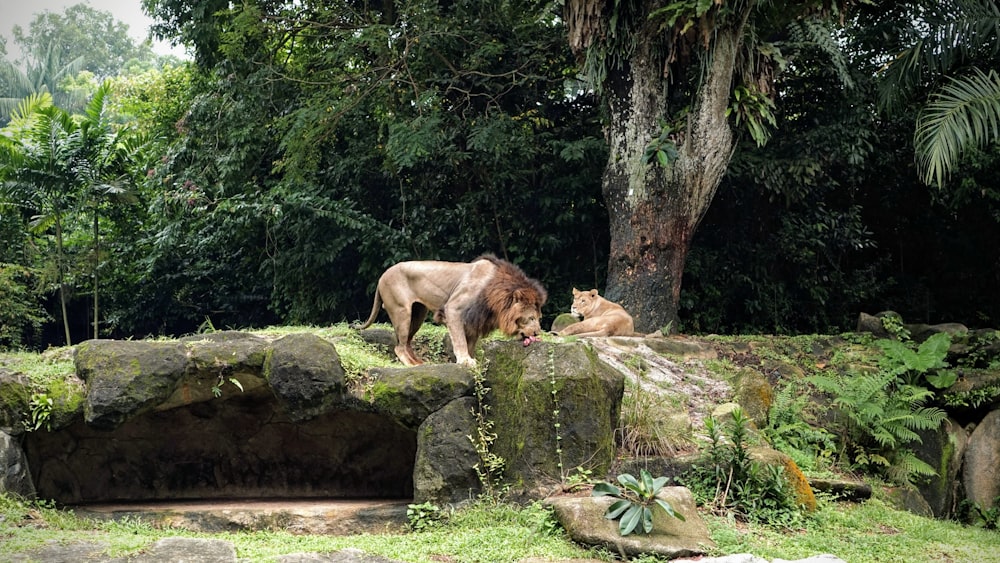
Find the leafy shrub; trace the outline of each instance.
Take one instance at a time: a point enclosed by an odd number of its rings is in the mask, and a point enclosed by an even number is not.
[[[775,448],[790,456],[799,467],[808,470],[819,469],[820,462],[828,461],[837,450],[836,436],[825,429],[809,423],[809,408],[816,404],[810,394],[801,392],[802,385],[792,382],[782,388],[776,393],[774,401],[768,415],[768,426],[761,431]]]
[[[408,528],[412,531],[419,532],[428,530],[438,525],[441,521],[442,515],[439,507],[431,502],[425,502],[418,504],[408,504],[406,513],[408,522]]]
[[[632,474],[620,474],[617,479],[623,488],[604,482],[595,484],[592,496],[612,496],[619,499],[608,508],[604,517],[611,520],[619,520],[619,531],[622,536],[630,535],[641,523],[643,531],[648,534],[653,530],[653,507],[658,506],[671,516],[685,521],[684,515],[674,511],[670,504],[656,496],[668,481],[667,477],[652,478],[649,472],[644,469],[640,471],[640,479],[636,479]]]
[[[892,370],[876,373],[857,373],[811,376],[808,381],[830,395],[844,430],[843,452],[855,467],[870,472],[883,473],[892,481],[903,484],[911,483],[915,476],[929,476],[937,474],[933,467],[919,459],[907,445],[921,440],[916,431],[938,428],[947,415],[944,410],[924,405],[935,394],[926,388],[905,383]]]
[[[945,360],[951,343],[951,336],[946,333],[936,333],[923,342],[915,349],[900,341],[883,339],[876,342],[883,352],[880,364],[882,368],[909,385],[922,385],[921,377],[937,389],[944,389],[955,383],[957,376],[954,372],[943,370],[949,366]]]
[[[40,296],[34,286],[34,276],[31,270],[14,264],[0,264],[0,350],[9,350],[23,348],[30,336],[40,333],[42,324],[51,319],[41,305]]]
[[[735,409],[725,430],[714,417],[709,417],[704,421],[709,443],[700,460],[682,476],[682,482],[690,488],[701,504],[720,514],[731,514],[743,520],[791,527],[801,519],[801,513],[786,479],[782,467],[760,463],[751,459],[747,432],[749,421],[740,409]]]

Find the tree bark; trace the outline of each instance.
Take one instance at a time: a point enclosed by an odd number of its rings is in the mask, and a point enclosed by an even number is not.
[[[624,306],[634,317],[637,332],[649,332],[665,328],[672,322],[676,328],[684,266],[694,232],[707,210],[731,158],[734,145],[733,134],[726,117],[737,52],[742,33],[742,25],[716,28],[711,42],[701,54],[710,62],[695,86],[683,131],[679,131],[675,141],[679,155],[668,169],[655,162],[643,163],[645,150],[662,130],[660,119],[669,119],[681,108],[670,108],[669,88],[684,77],[667,73],[663,28],[648,22],[635,26],[631,53],[621,66],[608,65],[602,93],[609,114],[605,131],[611,153],[602,179],[604,199],[609,213],[611,239],[606,296]],[[588,47],[593,40],[593,18],[608,17],[606,5],[590,0],[579,0],[571,13],[578,27],[570,28],[570,41],[575,50]],[[647,2],[639,17],[644,19],[651,6]]]

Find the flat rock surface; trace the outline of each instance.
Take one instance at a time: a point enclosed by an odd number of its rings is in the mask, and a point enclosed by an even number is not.
[[[234,499],[224,500],[158,501],[154,502],[91,504],[72,507],[79,516],[98,519],[138,518],[158,526],[180,528],[203,532],[277,530],[306,534],[347,535],[401,530],[405,526],[407,505],[412,503],[411,499]]]

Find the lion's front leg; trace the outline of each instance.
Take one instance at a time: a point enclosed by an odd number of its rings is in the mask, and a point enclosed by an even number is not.
[[[447,324],[452,343],[453,350],[456,357],[456,363],[474,368],[477,364],[476,360],[471,355],[474,351],[477,340],[475,336],[467,334],[465,328],[461,322],[455,322],[451,319]]]

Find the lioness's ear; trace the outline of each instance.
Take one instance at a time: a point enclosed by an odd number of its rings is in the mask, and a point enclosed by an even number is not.
[[[578,296],[581,292],[576,288],[574,287],[572,290],[574,297]]]
[[[591,296],[592,297],[597,297],[598,295],[598,291],[597,289],[593,289],[589,291],[589,293]]]

